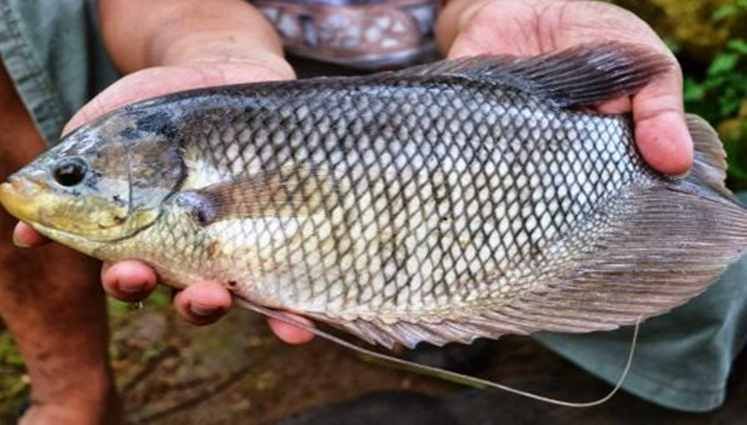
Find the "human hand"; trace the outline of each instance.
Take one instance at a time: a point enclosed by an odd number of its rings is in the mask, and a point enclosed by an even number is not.
[[[586,43],[613,40],[646,46],[671,58],[673,65],[670,71],[649,84],[633,97],[617,99],[598,106],[600,112],[611,113],[633,112],[636,142],[643,157],[653,168],[670,175],[685,174],[693,162],[693,144],[684,119],[682,79],[681,71],[671,52],[653,30],[643,21],[632,13],[616,6],[598,1],[536,0],[450,0],[439,18],[437,33],[440,48],[451,58],[484,54],[506,54],[530,56],[571,47]]]
[[[234,0],[223,0],[223,9],[216,4],[205,10],[197,1],[167,0],[157,3],[165,8],[162,16],[155,12],[147,0],[109,0],[101,2],[103,30],[105,40],[114,61],[126,75],[102,92],[82,108],[65,127],[63,135],[109,111],[133,102],[173,92],[201,87],[294,78],[293,70],[283,58],[281,43],[271,27],[257,11],[246,3]],[[198,325],[214,323],[231,307],[231,296],[223,286],[216,282],[200,282],[178,292],[173,299],[174,308],[188,322]],[[152,268],[139,261],[125,261],[112,264],[105,264],[101,273],[102,286],[111,296],[126,301],[138,301],[147,297],[156,286],[157,277]],[[274,320],[270,320],[271,329],[287,343],[303,343],[313,338],[310,333]],[[14,230],[14,240],[17,245],[30,247],[45,244],[46,240],[25,223],[19,223]],[[147,19],[153,14],[170,19],[174,15],[180,16],[180,24],[171,24]],[[137,23],[138,33],[134,33],[128,23]]]

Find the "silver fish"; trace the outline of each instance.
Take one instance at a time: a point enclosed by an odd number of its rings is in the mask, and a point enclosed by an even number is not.
[[[222,282],[235,296],[268,307],[289,310],[340,327],[368,341],[390,347],[427,341],[435,344],[541,331],[582,332],[611,329],[665,312],[701,293],[747,246],[747,214],[724,185],[725,155],[715,132],[700,117],[687,117],[696,148],[696,162],[689,176],[677,179],[661,175],[646,165],[636,150],[630,116],[595,114],[587,106],[635,92],[669,68],[669,60],[629,44],[603,43],[530,58],[488,56],[444,61],[400,71],[350,78],[329,78],[209,88],[174,94],[127,106],[77,130],[0,186],[0,201],[12,213],[52,239],[104,260],[140,259],[154,266],[163,282],[180,288],[207,279]]]

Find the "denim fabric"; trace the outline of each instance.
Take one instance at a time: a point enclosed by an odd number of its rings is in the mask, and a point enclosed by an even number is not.
[[[747,341],[747,256],[743,256],[741,260],[729,267],[716,283],[695,299],[669,313],[641,323],[638,345],[631,370],[622,388],[640,397],[673,409],[696,412],[712,410],[722,404],[725,398],[726,385],[734,358],[744,348]],[[579,366],[612,383],[618,380],[626,360],[632,337],[632,326],[612,332],[600,332],[583,335],[540,334],[535,337],[546,346],[564,356]],[[747,192],[738,195],[742,203],[747,203]]]
[[[39,131],[49,143],[55,143],[63,126],[75,112],[93,96],[118,77],[103,47],[96,29],[95,0],[0,0],[0,56],[20,96],[31,115]]]

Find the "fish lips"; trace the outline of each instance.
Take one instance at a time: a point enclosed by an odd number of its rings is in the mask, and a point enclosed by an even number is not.
[[[40,220],[39,211],[38,196],[43,193],[44,187],[42,183],[27,179],[10,176],[5,183],[0,184],[0,204],[12,215],[22,221],[36,222]]]
[[[160,213],[158,209],[140,210],[123,216],[111,211],[97,211],[95,198],[85,201],[91,204],[91,211],[86,213],[91,220],[83,219],[82,214],[68,216],[64,213],[76,211],[76,205],[70,205],[59,208],[59,195],[46,184],[24,176],[20,177],[11,177],[4,183],[0,184],[0,203],[11,215],[29,224],[38,231],[54,240],[78,241],[83,239],[91,243],[112,242],[129,237],[146,228],[156,220]],[[76,244],[75,249],[82,249]]]

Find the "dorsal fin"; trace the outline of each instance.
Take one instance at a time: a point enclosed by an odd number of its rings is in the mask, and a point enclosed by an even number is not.
[[[399,71],[398,75],[441,76],[457,76],[472,80],[504,84],[548,99],[558,106],[564,107],[589,105],[635,93],[657,76],[672,68],[672,60],[664,54],[653,52],[650,48],[618,42],[605,42],[582,45],[557,52],[531,57],[520,57],[508,55],[485,55],[440,61]]]
[[[733,193],[725,187],[726,172],[727,164],[725,151],[717,133],[709,123],[699,116],[692,114],[687,114],[686,117],[687,126],[692,138],[694,146],[694,163],[689,176],[696,178],[703,184],[715,191],[725,195],[730,198],[734,198]]]

